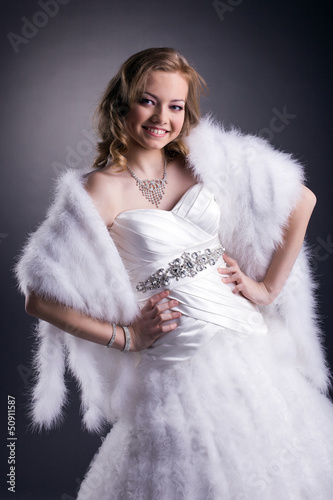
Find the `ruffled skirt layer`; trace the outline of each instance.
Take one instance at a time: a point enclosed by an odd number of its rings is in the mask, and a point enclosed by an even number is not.
[[[331,500],[333,496],[333,406],[327,398],[319,393],[294,367],[295,360],[292,352],[286,352],[284,337],[289,334],[278,325],[267,336],[242,335],[231,330],[222,330],[191,359],[158,369],[153,362],[138,369],[130,391],[133,395],[124,406],[123,414],[108,435],[94,458],[78,495],[79,500]]]

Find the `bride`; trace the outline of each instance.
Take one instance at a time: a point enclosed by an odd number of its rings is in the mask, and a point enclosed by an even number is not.
[[[325,395],[329,378],[323,357],[313,310],[312,284],[303,243],[306,228],[316,201],[314,194],[303,185],[303,169],[287,155],[273,150],[264,140],[224,129],[209,118],[199,120],[199,97],[205,82],[179,53],[169,48],[147,49],[130,57],[111,81],[97,110],[99,141],[95,168],[88,172],[68,171],[58,182],[55,199],[42,226],[30,237],[16,268],[28,313],[39,318],[37,365],[39,378],[33,393],[31,412],[35,426],[50,427],[59,421],[66,396],[64,377],[65,358],[80,384],[85,426],[96,431],[106,422],[114,425],[92,462],[78,494],[78,500],[204,500],[280,500],[331,499],[333,492],[333,406]]]

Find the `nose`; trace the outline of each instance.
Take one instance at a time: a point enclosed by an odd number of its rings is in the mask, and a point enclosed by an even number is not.
[[[167,122],[167,109],[166,107],[162,105],[157,105],[154,111],[154,113],[152,119],[154,123],[156,123],[163,124]]]

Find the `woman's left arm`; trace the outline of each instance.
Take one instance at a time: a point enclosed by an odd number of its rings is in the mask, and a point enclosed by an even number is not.
[[[245,275],[240,269],[237,261],[225,254],[223,257],[229,267],[225,268],[219,268],[218,270],[221,274],[229,276],[222,279],[226,283],[236,283],[232,293],[240,293],[253,302],[260,305],[267,305],[273,302],[281,291],[290,273],[300,251],[305,235],[308,223],[316,202],[316,196],[306,187],[302,185],[302,190],[301,197],[297,205],[290,215],[288,225],[284,232],[283,243],[276,251],[263,281],[258,283]]]

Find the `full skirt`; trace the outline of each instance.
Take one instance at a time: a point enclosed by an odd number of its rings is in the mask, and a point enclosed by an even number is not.
[[[333,405],[324,395],[319,393],[296,368],[294,354],[286,351],[284,337],[289,334],[279,323],[266,335],[248,335],[222,329],[190,359],[160,368],[153,363],[138,368],[123,413],[108,434],[92,462],[78,494],[79,500],[333,500]]]

